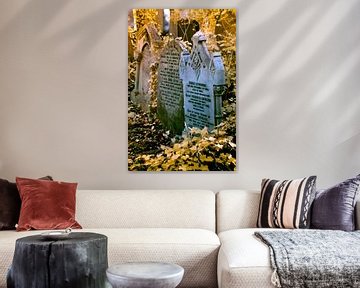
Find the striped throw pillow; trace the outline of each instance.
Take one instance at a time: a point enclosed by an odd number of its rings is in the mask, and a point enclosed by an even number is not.
[[[316,187],[316,176],[311,176],[306,178],[278,181],[280,180],[263,179],[261,186],[261,195],[257,223],[257,227],[268,228],[287,228],[291,229],[296,228],[308,228],[310,223],[309,213],[311,204],[314,198]]]

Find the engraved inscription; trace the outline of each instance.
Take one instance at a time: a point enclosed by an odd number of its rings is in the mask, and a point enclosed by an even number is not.
[[[179,74],[180,64],[182,49],[178,43],[174,41],[168,44],[164,49],[160,59],[158,74],[158,112],[158,116],[164,126],[174,134],[181,134],[184,128],[184,105],[183,84]]]
[[[187,126],[201,128],[206,127],[211,131],[216,125],[220,124],[222,117],[222,95],[224,90],[225,78],[223,65],[220,53],[214,53],[210,54],[205,43],[206,39],[202,32],[199,31],[192,36],[193,46],[190,57],[190,61],[182,76],[184,83],[184,103],[185,121]]]
[[[212,127],[214,119],[213,118],[213,112],[212,113],[209,111],[213,111],[213,108],[212,92],[206,84],[189,81],[186,85],[185,112],[185,121],[189,127]]]
[[[160,79],[159,84],[159,92],[162,104],[166,110],[168,114],[172,114],[177,113],[180,107],[179,106],[183,96],[183,89],[182,82],[179,77],[179,65],[180,57],[178,52],[176,49],[172,49],[162,57],[161,56],[159,74]]]

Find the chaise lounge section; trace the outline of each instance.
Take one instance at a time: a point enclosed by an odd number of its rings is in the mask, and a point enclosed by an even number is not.
[[[273,272],[270,266],[270,255],[268,246],[254,236],[254,231],[272,230],[268,228],[255,228],[256,224],[260,198],[260,191],[224,190],[217,193],[217,232],[221,243],[221,247],[219,251],[217,271],[218,271],[218,288],[258,287],[267,288],[273,288],[274,286],[271,282],[271,278]],[[360,202],[357,202],[356,210],[356,215],[357,229],[359,229],[360,219]]]

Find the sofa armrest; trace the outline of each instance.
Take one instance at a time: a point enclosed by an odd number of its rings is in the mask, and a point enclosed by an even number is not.
[[[360,199],[358,199],[356,203],[355,210],[355,222],[356,222],[355,224],[356,230],[360,230]]]

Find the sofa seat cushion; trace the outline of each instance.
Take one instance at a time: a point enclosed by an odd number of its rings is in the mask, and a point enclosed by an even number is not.
[[[255,228],[250,228],[248,229],[237,229],[225,231],[220,233],[219,236],[221,243],[221,247],[219,252],[218,265],[218,278],[219,288],[256,287],[262,287],[267,288],[274,287],[271,283],[272,270],[270,266],[270,257],[269,248],[262,242],[254,236],[254,231],[271,230],[275,229]]]
[[[200,229],[157,228],[139,228],[135,229],[108,229],[104,230],[96,229],[101,233],[106,234],[109,238],[109,245],[108,252],[109,266],[117,263],[143,261],[158,261],[175,263],[183,267],[185,271],[183,279],[179,287],[216,287],[217,280],[216,275],[216,270],[218,251],[220,244],[218,236],[212,231]]]
[[[218,251],[220,244],[218,236],[214,232],[207,230],[199,229],[161,228],[109,229],[92,229],[72,230],[75,232],[91,232],[103,234],[108,237],[108,255],[109,265],[113,265],[117,263],[143,261],[159,261],[175,263],[183,267],[185,270],[184,278],[179,287],[216,287],[216,270]],[[22,237],[41,233],[45,231],[28,231],[24,232],[6,231],[1,231],[0,234],[0,267],[0,287],[6,287],[6,276],[7,270],[12,261],[15,244],[16,239]]]

